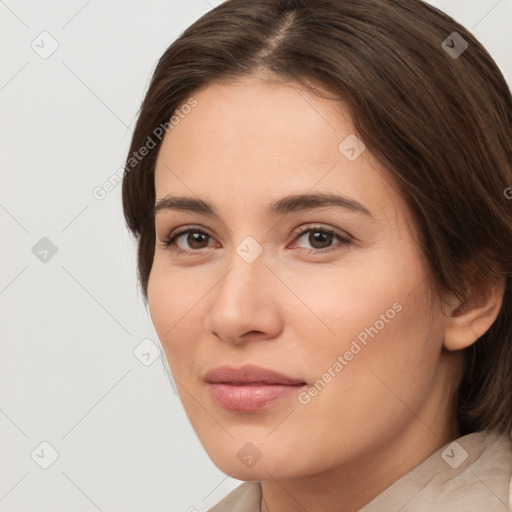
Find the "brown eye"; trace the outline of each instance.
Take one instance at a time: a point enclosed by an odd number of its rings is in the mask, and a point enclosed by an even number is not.
[[[308,241],[312,246],[313,248],[318,249],[323,249],[330,246],[332,242],[334,237],[332,234],[320,231],[311,231],[308,236]]]
[[[322,253],[328,252],[337,248],[337,246],[332,244],[335,240],[339,242],[338,246],[348,246],[352,241],[348,235],[344,235],[322,227],[308,227],[310,228],[304,229],[296,234],[296,239],[299,240],[303,237],[312,248],[303,248],[306,252],[311,253],[315,252]]]
[[[166,247],[177,246],[177,250],[190,251],[194,251],[206,248],[209,240],[212,236],[207,233],[197,229],[190,228],[185,230],[182,230],[169,236],[164,243]],[[177,242],[182,238],[185,242],[185,247],[181,247]]]
[[[199,249],[203,248],[203,245],[208,236],[209,235],[207,235],[203,233],[193,232],[189,232],[186,237],[186,241],[192,249]]]

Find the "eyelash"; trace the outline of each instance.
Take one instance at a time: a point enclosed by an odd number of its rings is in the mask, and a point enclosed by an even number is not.
[[[211,234],[204,230],[197,228],[189,227],[180,230],[167,236],[162,243],[163,247],[171,249],[178,254],[181,253],[188,253],[190,254],[202,252],[202,249],[192,250],[184,250],[177,247],[172,247],[177,239],[181,236],[188,233],[198,233],[213,238]],[[309,232],[318,232],[330,235],[337,239],[341,242],[341,246],[348,246],[353,242],[352,238],[346,235],[342,235],[332,230],[319,226],[308,226],[297,231],[294,235],[294,241]],[[325,254],[337,249],[337,246],[333,246],[325,249],[299,249],[307,254],[315,253],[318,254]]]

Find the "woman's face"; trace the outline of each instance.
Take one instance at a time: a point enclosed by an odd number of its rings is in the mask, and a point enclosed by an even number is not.
[[[369,150],[358,145],[350,117],[339,103],[318,97],[296,84],[276,85],[251,77],[236,82],[210,85],[193,95],[197,103],[165,137],[156,164],[155,185],[158,208],[155,216],[156,248],[147,292],[153,323],[163,346],[188,418],[210,457],[221,470],[242,481],[310,475],[358,461],[395,458],[429,451],[445,436],[450,414],[449,403],[454,357],[443,350],[444,315],[429,293],[429,274],[413,238],[417,232],[408,209]],[[249,363],[290,377],[288,382],[248,371],[217,374],[217,384],[207,383],[207,373],[223,365],[236,371]],[[191,229],[167,247],[163,242],[178,230]],[[176,205],[161,200],[179,197],[189,200]],[[321,201],[328,196],[339,196],[338,203]],[[214,214],[202,205],[194,201],[208,202]]]

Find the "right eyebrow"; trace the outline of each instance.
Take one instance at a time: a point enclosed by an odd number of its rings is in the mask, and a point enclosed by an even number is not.
[[[202,213],[214,217],[220,218],[215,209],[211,204],[202,200],[188,197],[167,196],[157,201],[154,207],[154,215],[165,210],[171,210],[188,211],[196,213]]]

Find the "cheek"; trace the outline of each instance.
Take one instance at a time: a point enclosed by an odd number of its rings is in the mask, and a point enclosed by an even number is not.
[[[166,355],[172,374],[179,378],[181,367],[189,367],[189,360],[194,357],[195,348],[190,339],[200,339],[201,322],[191,321],[191,317],[197,319],[197,307],[205,293],[205,287],[194,286],[189,279],[185,279],[185,274],[181,272],[174,272],[162,271],[157,260],[155,262],[148,281],[148,303],[152,321]]]
[[[426,281],[427,273],[416,256],[403,255],[391,257],[379,257],[358,267],[331,270],[332,274],[304,276],[293,291],[307,304],[309,312],[303,306],[297,305],[288,321],[298,342],[294,346],[299,359],[307,362],[309,382],[315,383],[309,403],[320,414],[328,414],[331,419],[353,425],[355,429],[361,421],[371,423],[377,410],[391,421],[394,414],[403,414],[405,403],[412,408],[418,405],[428,392],[428,387],[434,376],[442,345],[442,330],[432,322],[435,312],[430,310]]]
[[[406,254],[390,254],[389,250],[374,250],[366,254],[362,252],[350,254],[340,262],[300,269],[295,268],[281,269],[280,275],[285,283],[289,284],[292,293],[282,294],[279,306],[286,306],[283,310],[285,327],[295,333],[287,338],[297,340],[296,349],[309,350],[315,359],[322,360],[324,356],[332,357],[333,353],[341,354],[350,349],[352,341],[357,340],[362,348],[371,341],[391,336],[391,326],[396,332],[397,326],[409,325],[404,320],[408,315],[413,318],[420,309],[414,300],[414,290],[424,279],[423,269]],[[400,264],[406,260],[408,265]]]
[[[368,447],[384,442],[411,421],[412,411],[419,411],[428,397],[435,375],[441,349],[442,336],[425,313],[424,297],[427,290],[419,285],[412,294],[410,286],[401,286],[398,278],[393,288],[374,289],[364,301],[362,296],[351,299],[358,302],[358,308],[351,307],[349,297],[342,294],[337,295],[341,305],[347,304],[347,312],[335,313],[336,307],[329,309],[333,315],[326,315],[325,320],[335,327],[337,334],[331,341],[319,339],[314,350],[301,354],[310,367],[313,384],[303,398],[303,414],[301,419],[311,432],[318,432],[318,425],[324,425],[327,430],[343,427],[344,436],[336,441],[341,449],[347,439],[357,445],[366,443]]]

